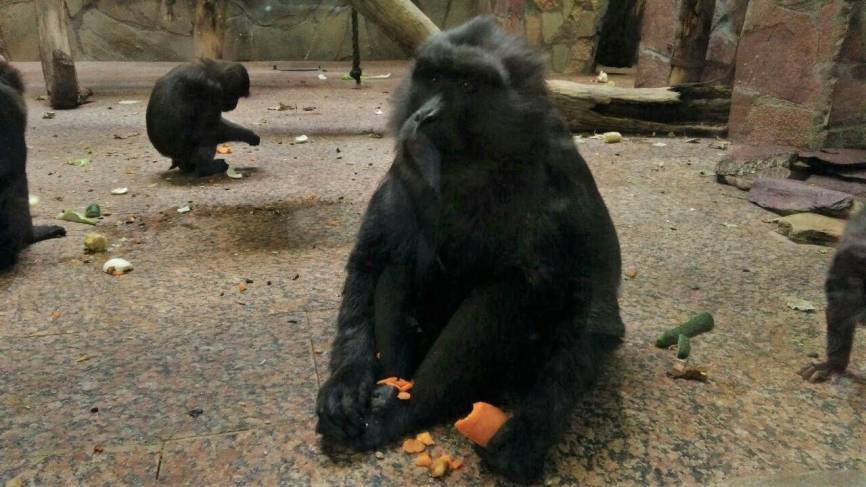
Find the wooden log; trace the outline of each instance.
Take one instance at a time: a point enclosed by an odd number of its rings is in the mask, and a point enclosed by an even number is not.
[[[222,59],[224,43],[226,3],[224,0],[195,0],[195,19],[193,37],[194,56],[203,58]]]
[[[680,14],[680,30],[677,42],[671,62],[672,67],[669,81],[670,85],[675,85],[700,81],[703,72],[715,5],[715,0],[682,0]]]
[[[683,87],[671,88],[626,88],[587,84],[552,79],[548,85],[552,100],[566,120],[570,129],[574,131],[617,131],[631,133],[649,133],[653,132],[716,136],[725,134],[727,130],[727,115],[730,105],[729,98],[714,98],[702,93],[701,89],[715,97],[720,91],[703,88],[692,90]]]
[[[407,53],[411,53],[430,36],[440,32],[439,28],[416,6],[409,0],[347,0],[348,3],[367,19],[378,25],[389,38],[398,43]]]
[[[77,75],[69,39],[65,4],[65,0],[36,0],[35,4],[40,42],[39,46],[43,73],[51,107],[57,109],[67,109],[76,108],[83,101],[79,91]]]

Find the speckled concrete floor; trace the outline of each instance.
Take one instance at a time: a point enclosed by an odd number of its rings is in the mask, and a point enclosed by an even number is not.
[[[143,117],[148,87],[168,64],[80,64],[80,78],[97,92],[94,102],[45,120],[38,64],[20,64],[30,86],[30,189],[43,200],[35,209],[36,221],[47,222],[63,208],[98,203],[110,214],[95,227],[113,240],[110,255],[85,256],[81,239],[92,227],[68,222],[69,236],[27,249],[15,271],[0,277],[4,299],[0,315],[0,480],[18,479],[36,484],[351,485],[435,484],[394,446],[379,460],[374,454],[325,457],[314,433],[313,401],[325,367],[346,257],[366,201],[390,163],[392,140],[368,136],[383,131],[389,96],[404,65],[367,64],[369,74],[394,72],[392,80],[372,81],[359,90],[335,77],[343,68],[330,64],[326,82],[309,72],[283,73],[259,63],[252,70],[254,95],[229,117],[261,132],[263,143],[257,149],[235,144],[228,161],[244,169],[247,179],[190,180],[172,171],[146,140]],[[580,143],[619,229],[625,264],[637,267],[638,277],[624,282],[621,302],[630,335],[599,383],[583,400],[564,440],[551,454],[545,480],[549,485],[692,485],[805,474],[866,468],[865,332],[858,335],[851,376],[823,385],[804,384],[795,373],[812,352],[823,353],[822,282],[831,254],[825,248],[795,245],[774,234],[766,212],[747,203],[742,192],[700,175],[724,155],[706,140],[627,138],[622,144]],[[660,331],[702,309],[715,313],[717,329],[693,341],[693,363],[707,369],[710,383],[673,381],[666,376],[673,354],[651,344]],[[500,483],[480,466],[467,443],[446,426],[432,431],[443,448],[466,458],[466,466],[445,481],[452,484],[485,485]],[[110,277],[99,270],[107,256],[127,257],[136,268],[129,276]],[[818,313],[806,314],[786,308],[789,296],[816,302]],[[277,101],[299,106],[297,111],[267,111]],[[81,169],[65,162],[89,156],[93,164]],[[299,134],[310,135],[310,144],[290,145]],[[111,188],[128,186],[128,195],[111,196]],[[245,279],[253,280],[242,294],[237,285]],[[852,472],[834,478],[865,480]],[[182,215],[175,209],[190,204],[192,211]]]

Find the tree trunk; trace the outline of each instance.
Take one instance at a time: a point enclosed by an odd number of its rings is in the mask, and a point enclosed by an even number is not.
[[[565,118],[570,129],[574,131],[616,131],[638,133],[649,133],[653,132],[704,135],[723,135],[727,130],[727,122],[730,105],[730,89],[704,86],[684,86],[672,88],[623,88],[576,83],[567,81],[551,80],[548,84],[552,100]]]
[[[43,73],[51,107],[57,109],[68,109],[75,108],[80,105],[81,101],[75,65],[68,36],[67,18],[64,0],[36,0],[35,4],[36,8],[40,43],[39,46]]]
[[[407,53],[411,53],[430,36],[441,31],[422,11],[409,0],[347,0],[348,3],[367,19],[375,23],[384,31],[387,36],[399,44]]]
[[[195,57],[200,57],[214,59],[222,59],[225,28],[226,1],[222,0],[195,0],[195,20],[193,40]]]
[[[700,81],[705,63],[707,49],[715,5],[715,0],[683,0],[681,6],[680,23],[680,32],[671,62],[672,67],[669,84],[675,85]]]

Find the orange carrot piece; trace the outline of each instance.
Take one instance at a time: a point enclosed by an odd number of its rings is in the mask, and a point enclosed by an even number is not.
[[[402,446],[403,451],[409,454],[419,453],[425,450],[426,446],[422,443],[412,438],[409,439],[405,440]]]
[[[403,379],[398,379],[394,384],[398,389],[399,391],[403,392],[407,392],[412,389],[414,385],[414,381],[407,381]]]
[[[399,400],[408,400],[411,398],[411,394],[407,392],[399,392],[397,396]]]
[[[432,463],[432,459],[428,453],[423,452],[416,457],[415,465],[421,467],[429,467]]]
[[[492,405],[482,402],[475,402],[473,406],[472,412],[464,418],[456,422],[455,426],[458,431],[472,441],[485,448],[489,441],[499,429],[508,419],[504,412]]]
[[[433,439],[431,434],[428,432],[423,432],[416,435],[416,439],[422,443],[429,446],[429,445],[433,445],[435,443]]]
[[[392,385],[393,386],[398,379],[397,377],[388,377],[377,381],[377,384],[383,385],[382,384],[388,385]]]

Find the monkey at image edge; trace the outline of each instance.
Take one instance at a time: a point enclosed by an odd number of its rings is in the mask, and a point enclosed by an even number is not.
[[[326,445],[339,444],[362,450],[377,448],[420,429],[465,415],[476,400],[506,406],[513,414],[479,454],[491,469],[519,482],[540,478],[548,449],[562,436],[579,395],[592,383],[604,356],[620,342],[624,332],[617,300],[621,269],[619,244],[613,224],[586,163],[578,153],[568,128],[547,97],[542,58],[521,39],[508,36],[489,18],[477,18],[460,27],[432,37],[419,48],[414,65],[396,94],[392,128],[397,138],[397,157],[369,204],[349,261],[330,364],[331,376],[321,387],[317,403],[318,426]],[[388,375],[414,379],[410,400],[399,400],[393,388],[375,383]]]
[[[32,224],[26,169],[27,149],[25,138],[27,115],[26,105],[23,98],[24,86],[20,73],[14,68],[0,58],[0,272],[12,267],[16,261],[18,253],[30,244],[43,240],[60,237],[66,234],[65,229],[59,226],[36,226]]]
[[[862,210],[850,220],[838,245],[830,267],[825,285],[827,302],[826,319],[827,325],[826,348],[826,361],[818,363],[811,363],[800,369],[800,375],[810,382],[822,382],[834,375],[844,373],[849,365],[856,326],[866,318],[866,255],[866,210]]]

